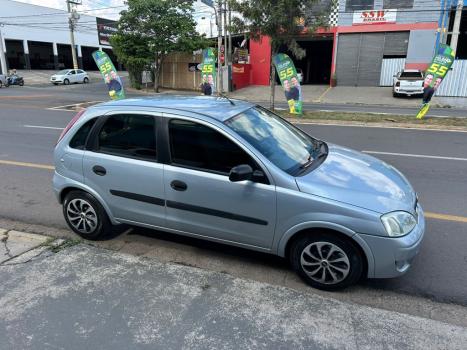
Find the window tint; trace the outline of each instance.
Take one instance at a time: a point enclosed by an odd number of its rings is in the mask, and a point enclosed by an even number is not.
[[[84,149],[87,137],[95,122],[97,118],[95,118],[86,122],[76,133],[71,140],[69,144],[70,148],[80,149]]]
[[[423,78],[423,76],[421,72],[402,72],[400,75],[401,78]]]
[[[99,133],[98,140],[98,151],[100,152],[113,154],[126,157],[155,161],[156,157],[155,122],[153,117],[140,115],[116,115],[108,118]]]
[[[71,74],[76,74],[76,71],[75,70],[71,70],[70,73]]]
[[[77,74],[80,74],[85,73],[83,72],[85,71],[81,70],[76,71],[79,73]]]
[[[346,11],[353,11],[370,10],[374,9],[374,0],[346,0]]]
[[[413,8],[413,5],[414,1],[412,0],[384,0],[383,4],[383,8],[386,9],[392,9],[409,8]]]
[[[178,120],[174,119],[169,122],[169,131],[172,163],[184,166],[225,174],[229,174],[230,170],[235,166],[243,164],[248,164],[255,170],[260,170],[255,161],[236,144],[218,132],[201,124],[183,120]]]

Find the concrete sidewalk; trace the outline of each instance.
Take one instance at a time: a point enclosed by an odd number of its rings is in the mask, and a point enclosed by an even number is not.
[[[467,329],[441,322],[358,305],[254,281],[234,278],[226,274],[173,264],[160,263],[153,259],[142,258],[81,244],[73,245],[63,241],[55,244],[46,238],[40,238],[55,248],[44,250],[44,244],[38,248],[40,252],[33,254],[35,249],[29,250],[29,259],[22,259],[21,255],[0,265],[0,336],[2,349],[247,349],[464,349],[467,345]]]
[[[332,88],[326,85],[303,85],[302,90],[303,102],[308,103],[347,104],[378,105],[402,107],[419,107],[421,103],[421,97],[402,97],[394,98],[392,95],[392,88],[388,87],[361,87],[339,86]],[[229,95],[236,98],[260,102],[269,101],[270,88],[267,86],[250,86],[233,92]],[[448,106],[459,108],[467,108],[467,98],[438,97],[434,97],[432,101],[432,105],[441,107]],[[285,102],[283,90],[281,86],[277,85],[275,90],[276,100]]]

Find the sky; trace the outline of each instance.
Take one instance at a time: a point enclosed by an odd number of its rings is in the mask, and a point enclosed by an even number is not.
[[[119,15],[119,12],[125,9],[124,0],[81,0],[82,4],[77,6],[78,11],[81,10],[87,10],[86,14],[113,19],[118,19]],[[202,1],[197,0],[194,5],[195,11],[195,19],[198,23],[199,29],[207,31],[209,28],[209,13],[214,11],[208,7],[200,2]],[[38,5],[57,9],[66,10],[66,0],[14,0],[16,1]],[[98,8],[107,8],[105,9],[88,12],[88,10],[100,9]],[[205,19],[200,19],[205,15]]]

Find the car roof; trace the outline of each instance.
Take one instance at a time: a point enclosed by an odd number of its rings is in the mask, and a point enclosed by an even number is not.
[[[162,108],[167,110],[168,113],[173,112],[192,112],[204,115],[213,118],[222,122],[250,108],[256,106],[250,102],[222,97],[187,95],[164,95],[139,98],[131,98],[108,102],[93,106],[92,108],[108,108],[110,109],[122,107]]]

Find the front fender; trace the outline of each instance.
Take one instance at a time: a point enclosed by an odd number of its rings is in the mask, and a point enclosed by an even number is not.
[[[287,244],[295,235],[302,231],[307,229],[318,228],[328,229],[339,232],[352,239],[363,251],[365,255],[367,261],[368,267],[368,271],[367,276],[370,278],[374,276],[374,259],[373,254],[370,248],[364,240],[352,230],[344,226],[330,222],[322,221],[308,221],[296,225],[292,227],[288,230],[282,236],[278,244],[276,254],[282,257],[285,257]]]

